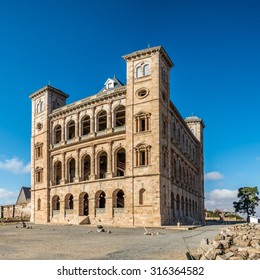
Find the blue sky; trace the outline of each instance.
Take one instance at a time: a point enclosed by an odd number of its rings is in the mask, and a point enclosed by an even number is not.
[[[205,132],[205,187],[207,208],[231,209],[239,187],[250,186],[260,186],[260,134],[259,130],[260,78],[260,2],[251,0],[221,1],[177,1],[173,0],[149,1],[128,0],[124,1],[50,0],[0,0],[0,91],[1,95],[0,154],[0,204],[14,203],[21,185],[30,186],[30,137],[31,105],[28,96],[48,83],[70,95],[69,103],[99,92],[108,77],[116,76],[124,83],[126,78],[125,63],[121,56],[151,46],[163,45],[175,65],[171,73],[171,99],[184,117],[194,114],[203,119],[206,125]]]

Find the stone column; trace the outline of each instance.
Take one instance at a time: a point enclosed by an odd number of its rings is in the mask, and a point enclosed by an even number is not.
[[[95,107],[93,107],[92,115],[90,117],[90,134],[91,138],[93,136],[95,136],[96,125],[95,124]]]
[[[62,173],[61,184],[65,184],[66,182],[66,168],[65,157],[65,153],[62,153],[62,160],[61,158],[62,166]]]
[[[110,107],[112,107],[112,103],[109,103],[109,109],[107,115],[107,133],[111,133],[112,131],[112,119],[111,115],[112,117],[112,111],[111,113],[112,108]]]
[[[79,113],[76,114],[75,129],[75,141],[79,141],[80,136],[79,129]]]
[[[77,182],[75,183],[79,182],[79,175],[80,177],[79,170],[79,164],[80,166],[79,157],[79,149],[76,149],[76,153],[75,164],[75,175],[74,182]]]
[[[90,176],[90,180],[94,180],[95,178],[95,173],[96,175],[95,168],[95,145],[92,145],[91,148],[91,156],[90,154],[91,158],[91,167]]]
[[[61,136],[61,144],[64,145],[65,144],[65,140],[66,136],[65,138],[66,132],[65,121],[65,117],[64,119],[63,117],[61,125],[62,129]]]
[[[109,146],[108,154],[107,165],[107,178],[111,178],[112,176],[112,149],[113,141],[110,141]]]

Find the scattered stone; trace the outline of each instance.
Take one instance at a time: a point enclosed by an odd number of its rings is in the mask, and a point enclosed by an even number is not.
[[[144,231],[145,229],[144,235],[152,235],[152,233],[148,231],[147,230],[144,226]]]
[[[104,226],[98,225],[97,226],[97,232],[100,232],[98,233],[103,232],[105,231],[103,227]]]
[[[227,229],[223,230],[215,237],[213,241],[209,241],[208,239],[202,239],[199,247],[196,252],[192,255],[193,259],[200,260],[259,260],[260,258],[260,224],[250,224],[239,224]]]

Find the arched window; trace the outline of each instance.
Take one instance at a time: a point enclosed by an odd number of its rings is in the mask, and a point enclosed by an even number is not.
[[[90,133],[90,118],[89,116],[85,116],[82,120],[82,136],[86,135]]]
[[[150,74],[149,65],[147,64],[143,66],[143,75],[146,76]]]
[[[138,78],[142,76],[142,67],[140,66],[136,68],[136,77]]]
[[[88,216],[89,214],[89,195],[86,193],[84,192],[79,195],[79,216]]]
[[[105,192],[102,191],[99,195],[99,206],[98,204],[99,207],[97,208],[105,208],[106,204],[106,196]]]
[[[180,209],[180,199],[179,194],[177,194],[176,199],[176,209],[179,215]]]
[[[146,191],[143,187],[141,190],[140,188],[139,195],[139,205],[144,205],[145,201],[145,193]]]
[[[192,216],[192,208],[191,210],[192,206],[191,199],[189,199],[189,216]]]
[[[126,149],[122,148],[121,149],[117,151],[116,156],[116,176],[125,176],[126,161],[126,157],[125,150]]]
[[[37,201],[37,209],[38,211],[41,210],[41,201],[40,197]]]
[[[54,168],[54,185],[59,185],[60,183],[61,178],[62,180],[62,165],[60,161],[59,161],[55,163]]]
[[[175,216],[175,201],[174,194],[175,193],[171,192],[171,206],[173,217]]]
[[[74,209],[74,199],[72,194],[67,194],[65,197],[65,209],[70,210],[70,209]]]
[[[182,195],[181,201],[181,205],[182,215],[184,215],[184,199]]]
[[[107,114],[105,110],[103,110],[100,112],[99,113],[97,117],[97,121],[98,125],[97,124],[98,131],[101,131],[107,129]]]
[[[69,160],[68,165],[68,180],[70,183],[74,181],[76,169],[76,166],[75,159],[73,158]]]
[[[89,155],[88,155],[84,156],[84,157],[82,161],[82,177],[84,181],[89,180],[89,178],[91,170],[91,159]]]
[[[107,154],[106,152],[102,152],[99,156],[99,178],[106,178],[107,168]]]
[[[37,104],[37,110],[36,108],[37,112],[38,113],[42,112],[43,108],[43,103],[40,99]]]
[[[74,122],[73,120],[69,122],[67,126],[67,139],[70,140],[74,138],[75,136],[75,120]]]
[[[62,129],[61,125],[57,125],[56,127],[55,125],[54,132],[54,144],[57,144],[61,142],[62,133]]]
[[[188,211],[189,213],[188,206],[188,200],[186,197],[185,204],[185,215],[188,216],[189,215]]]
[[[116,208],[124,208],[124,192],[121,190],[119,190],[116,195]]]
[[[125,106],[121,105],[117,107],[114,112],[115,120],[115,127],[117,127],[124,126],[125,124]]]
[[[136,68],[136,78],[139,78],[144,76],[148,76],[150,73],[150,69],[149,64],[146,64],[142,63],[141,65]]]
[[[60,200],[59,196],[55,195],[54,195],[52,199],[52,209],[55,210],[60,210]]]

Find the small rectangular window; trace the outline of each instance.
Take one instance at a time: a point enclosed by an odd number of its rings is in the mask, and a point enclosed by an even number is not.
[[[145,131],[146,129],[146,123],[145,118],[141,118],[140,121],[140,131]]]
[[[145,151],[140,151],[140,163],[141,167],[142,165],[146,165],[146,155]]]
[[[41,183],[43,179],[43,171],[41,170],[37,170],[36,173],[36,183]]]
[[[35,153],[35,155],[36,159],[41,158],[43,156],[42,151],[42,145],[40,146],[36,146]]]

